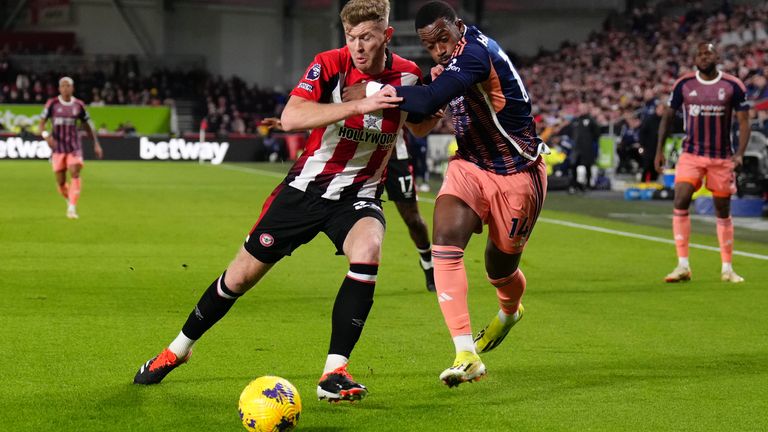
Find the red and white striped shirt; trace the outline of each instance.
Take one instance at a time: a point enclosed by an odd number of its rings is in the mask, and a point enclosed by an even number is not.
[[[46,119],[51,119],[52,125],[52,136],[55,142],[54,153],[82,153],[82,147],[78,129],[77,121],[86,122],[90,120],[89,116],[82,101],[72,96],[69,102],[64,102],[60,96],[48,100],[41,116]]]
[[[288,173],[284,183],[295,188],[331,200],[350,198],[378,198],[382,191],[381,181],[388,161],[408,114],[397,109],[386,109],[365,115],[356,115],[325,127],[313,129],[307,143],[307,148]],[[340,103],[343,88],[363,81],[375,81],[383,84],[398,85],[414,85],[421,81],[421,73],[416,64],[388,51],[384,71],[377,75],[367,75],[355,68],[348,49],[346,47],[320,53],[315,58],[291,95],[320,103]]]

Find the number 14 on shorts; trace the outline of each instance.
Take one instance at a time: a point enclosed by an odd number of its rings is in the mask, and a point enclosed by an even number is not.
[[[520,218],[513,218],[511,222],[511,228],[509,234],[509,238],[513,238],[517,236],[525,237],[529,234],[530,230],[528,222],[529,218],[527,216],[521,220]]]

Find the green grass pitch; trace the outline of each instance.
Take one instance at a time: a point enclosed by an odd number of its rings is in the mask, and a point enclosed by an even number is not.
[[[483,356],[489,375],[480,382],[449,390],[438,381],[438,374],[453,361],[453,347],[434,296],[425,291],[414,248],[391,202],[385,204],[388,226],[374,307],[349,370],[372,391],[367,399],[355,405],[332,405],[315,400],[315,387],[327,350],[332,302],[348,266],[343,257],[334,257],[331,243],[322,235],[282,262],[198,343],[190,363],[176,370],[159,386],[140,387],[130,384],[138,367],[173,339],[203,290],[225,268],[259,214],[262,202],[279,181],[288,165],[201,165],[190,163],[89,162],[84,171],[79,221],[66,220],[64,200],[57,195],[48,163],[0,161],[0,431],[239,431],[238,394],[252,378],[269,374],[285,377],[298,387],[304,402],[300,431],[698,430],[767,430],[768,426],[768,262],[757,258],[735,257],[735,268],[748,282],[732,286],[719,281],[719,254],[692,248],[693,282],[667,286],[661,279],[675,265],[674,246],[539,222],[521,262],[527,276],[526,317],[498,349]],[[482,264],[484,236],[475,236],[466,253],[473,327],[480,328],[497,310],[494,292],[486,281]],[[670,229],[615,221],[547,206],[541,216],[665,238],[671,237]],[[737,239],[737,249],[768,256],[768,244]],[[695,233],[693,242],[716,246],[713,225],[709,234]],[[432,204],[422,201],[421,209],[431,226]],[[552,194],[552,203],[565,198]]]

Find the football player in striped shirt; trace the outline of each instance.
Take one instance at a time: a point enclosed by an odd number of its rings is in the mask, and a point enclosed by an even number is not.
[[[663,151],[670,124],[677,110],[682,109],[684,118],[685,137],[682,144],[682,152],[675,168],[675,189],[673,219],[673,232],[678,260],[676,268],[664,278],[666,282],[690,281],[692,272],[689,260],[689,240],[691,227],[689,209],[693,193],[703,185],[712,192],[716,216],[716,227],[721,253],[721,281],[738,283],[745,280],[734,271],[732,264],[734,229],[730,213],[731,195],[736,192],[735,171],[742,163],[751,132],[748,115],[749,105],[745,99],[746,89],[743,83],[736,77],[718,70],[717,65],[720,56],[712,43],[700,43],[697,47],[694,62],[697,70],[680,77],[674,85],[669,102],[660,122],[655,163],[658,171],[663,172],[665,161]],[[739,124],[739,147],[734,151],[731,140],[732,118],[734,110]]]
[[[39,127],[42,137],[46,140],[53,151],[52,156],[52,165],[59,193],[68,201],[67,218],[74,219],[79,218],[76,208],[82,187],[81,172],[84,165],[83,160],[82,145],[78,128],[78,122],[93,140],[95,156],[100,159],[104,156],[97,137],[90,124],[90,118],[82,101],[74,97],[74,81],[69,77],[64,77],[59,80],[59,89],[60,95],[47,101],[40,120]],[[49,119],[52,124],[52,132],[48,132],[45,125]],[[68,184],[66,181],[68,171],[71,179]]]
[[[341,284],[332,312],[330,345],[324,369],[317,387],[318,398],[333,401],[362,399],[369,392],[365,386],[355,381],[347,370],[350,355],[361,334],[373,302],[385,224],[380,199],[383,173],[407,115],[396,107],[400,100],[392,89],[378,91],[369,98],[342,103],[342,88],[365,80],[397,85],[411,85],[420,81],[420,71],[415,64],[388,51],[387,46],[394,30],[388,24],[389,0],[352,0],[345,5],[340,14],[346,35],[346,47],[317,54],[292,93],[280,120],[285,130],[312,130],[306,149],[290,170],[285,179],[266,200],[260,215],[234,260],[223,274],[214,280],[190,314],[177,338],[157,356],[141,366],[134,379],[137,384],[157,384],[171,371],[188,360],[193,344],[231,308],[235,301],[260,280],[273,265],[322,232],[335,244],[336,255],[345,255],[350,267]]]

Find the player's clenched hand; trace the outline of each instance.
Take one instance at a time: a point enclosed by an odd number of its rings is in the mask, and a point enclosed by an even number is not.
[[[445,117],[445,108],[443,108],[439,110],[431,115],[430,118],[436,119],[440,119]]]
[[[658,173],[663,174],[664,169],[665,161],[664,155],[660,153],[657,153],[655,157],[655,161],[654,162],[656,170]]]
[[[54,149],[55,147],[55,142],[52,136],[48,136],[43,139],[47,142],[47,143],[51,149]]]
[[[94,151],[95,155],[98,159],[103,159],[103,150],[99,143],[95,143],[94,147]]]
[[[432,67],[430,71],[431,79],[433,80],[437,78],[445,69],[442,65],[437,65],[433,67]]]
[[[391,86],[388,85],[383,88],[374,94],[358,101],[357,108],[358,114],[366,114],[383,109],[390,108],[397,108],[402,100],[402,97],[396,97],[396,90]]]
[[[344,87],[342,94],[342,101],[345,102],[363,99],[366,97],[366,87],[367,83],[361,82],[353,85]]]
[[[734,165],[734,170],[739,168],[743,163],[743,156],[736,154],[734,154],[731,159]]]

